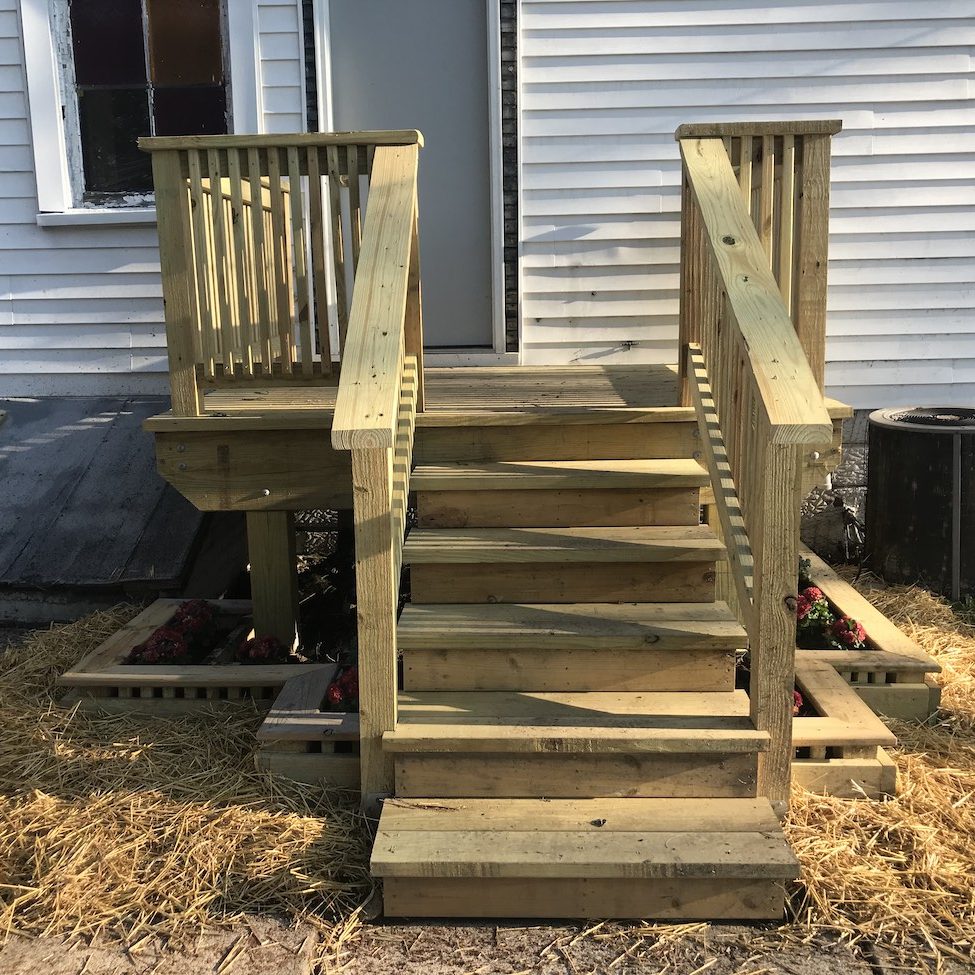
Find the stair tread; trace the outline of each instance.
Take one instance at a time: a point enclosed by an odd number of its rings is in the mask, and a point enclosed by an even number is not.
[[[407,563],[576,562],[622,562],[713,561],[724,556],[726,548],[707,525],[691,526],[586,527],[568,528],[473,528],[414,529],[406,540],[403,558]]]
[[[401,649],[450,649],[461,641],[466,649],[590,649],[603,647],[617,649],[736,649],[747,645],[747,635],[725,602],[655,603],[497,604],[407,604],[400,618],[397,641]]]
[[[394,799],[385,801],[372,858],[373,874],[388,877],[495,877],[762,878],[785,880],[798,876],[798,866],[767,799],[676,799],[602,798],[575,800],[512,799]]]
[[[580,692],[440,691],[400,693],[397,728],[383,735],[384,749],[395,752],[660,752],[755,752],[767,748],[768,734],[756,730],[750,718],[748,696],[742,691],[718,692]]]
[[[513,487],[524,489],[607,487],[630,488],[699,487],[709,484],[708,474],[700,464],[691,459],[657,459],[650,460],[517,461],[495,462],[459,462],[451,464],[417,465],[411,477],[411,489],[418,491],[499,489]]]

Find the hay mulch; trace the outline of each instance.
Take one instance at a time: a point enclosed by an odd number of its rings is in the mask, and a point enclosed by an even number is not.
[[[324,953],[347,943],[357,927],[358,908],[369,896],[367,832],[354,805],[317,788],[277,781],[254,770],[254,732],[260,720],[254,710],[175,719],[90,715],[57,706],[55,677],[135,615],[138,608],[123,606],[32,635],[0,656],[0,941],[9,934],[104,935],[130,943],[147,935],[178,939],[195,935],[203,926],[232,924],[248,913],[266,912],[315,925]]]
[[[63,710],[55,704],[54,677],[130,618],[136,610],[124,607],[33,635],[0,658],[0,933],[107,935],[129,942],[148,933],[170,937],[193,936],[202,926],[233,923],[247,913],[268,912],[314,924],[319,933],[323,963],[346,953],[357,937],[361,907],[369,897],[367,829],[355,809],[314,788],[283,783],[253,772],[255,714],[176,720],[92,716]],[[889,800],[839,800],[796,791],[787,831],[803,867],[789,922],[777,928],[750,929],[742,942],[757,960],[801,944],[826,952],[839,939],[875,957],[878,950],[911,971],[939,971],[945,962],[968,966],[975,958],[975,622],[921,589],[884,588],[867,578],[857,586],[942,664],[943,710],[935,724],[892,723],[901,743],[893,753],[899,769],[899,795]],[[596,925],[566,934],[573,944],[589,938],[618,941],[626,962],[666,958],[671,946],[708,962],[725,942],[720,926]]]

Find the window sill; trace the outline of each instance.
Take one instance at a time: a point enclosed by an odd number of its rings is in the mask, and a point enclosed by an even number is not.
[[[44,227],[110,225],[156,225],[156,211],[154,207],[144,208],[119,208],[80,208],[57,212],[42,212],[37,214],[36,219],[37,225]]]

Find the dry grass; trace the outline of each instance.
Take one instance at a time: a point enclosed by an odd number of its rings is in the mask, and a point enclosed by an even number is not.
[[[254,715],[177,720],[94,717],[62,711],[54,703],[53,678],[133,615],[129,607],[36,634],[0,661],[0,932],[106,934],[130,941],[149,932],[179,937],[262,910],[316,923],[328,958],[354,941],[358,927],[358,910],[369,894],[366,830],[356,811],[313,788],[272,781],[252,770]],[[757,960],[798,943],[825,945],[824,936],[891,950],[909,970],[938,969],[942,957],[972,963],[975,939],[975,627],[925,591],[881,588],[866,579],[859,588],[944,666],[943,721],[927,726],[897,723],[900,793],[892,800],[838,800],[797,792],[787,829],[803,867],[791,922],[776,929],[753,930],[738,947]],[[673,951],[707,965],[725,942],[722,929],[701,925],[595,926],[567,931],[567,944],[590,938],[619,940],[623,961],[664,961]]]
[[[277,782],[255,771],[252,759],[256,713],[170,719],[86,715],[57,707],[54,678],[135,614],[133,607],[119,607],[72,624],[36,632],[0,658],[0,933],[110,935],[130,942],[148,933],[178,938],[195,933],[201,925],[230,923],[245,913],[264,911],[313,921],[328,945],[345,941],[357,924],[356,908],[369,894],[366,832],[356,810],[315,788]]]

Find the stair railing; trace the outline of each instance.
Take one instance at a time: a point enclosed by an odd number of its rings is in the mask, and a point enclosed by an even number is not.
[[[334,449],[351,451],[354,514],[359,677],[361,782],[363,806],[371,809],[376,797],[393,792],[391,757],[382,750],[382,733],[395,730],[397,714],[396,619],[416,411],[423,411],[422,312],[420,278],[417,197],[418,145],[377,147],[331,436]]]
[[[207,387],[235,383],[249,386],[335,384],[333,360],[343,357],[362,244],[362,224],[379,149],[419,147],[420,133],[411,130],[382,132],[141,138],[140,147],[152,153],[173,413],[178,416],[200,416],[204,409],[203,393]]]
[[[796,588],[803,467],[808,454],[829,445],[833,431],[822,393],[822,379],[808,356],[820,362],[825,318],[826,212],[813,218],[793,177],[775,181],[776,166],[768,164],[777,137],[792,147],[780,156],[794,167],[796,141],[805,129],[776,122],[779,135],[771,136],[772,126],[681,127],[678,132],[683,168],[680,336],[682,403],[696,407],[705,461],[712,477],[717,528],[727,547],[732,586],[727,594],[750,638],[750,714],[757,728],[770,734],[770,747],[760,761],[759,793],[778,803],[787,803],[791,778]],[[755,137],[761,140],[760,180],[753,182]],[[727,148],[737,139],[737,175]],[[826,195],[818,194],[818,207],[828,206],[828,177]],[[815,130],[835,123],[804,123]],[[796,227],[803,236],[797,245]]]

